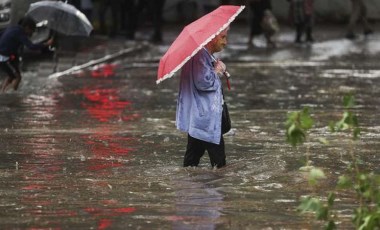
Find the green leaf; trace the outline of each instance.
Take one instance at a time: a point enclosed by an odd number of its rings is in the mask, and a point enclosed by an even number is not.
[[[335,193],[331,192],[330,192],[328,196],[328,201],[327,199],[329,207],[333,206],[334,205],[335,197]]]
[[[328,230],[333,230],[337,229],[337,227],[335,223],[333,222],[335,221],[330,220],[327,225],[325,229]]]
[[[347,95],[346,94],[343,98],[343,103],[344,107],[348,109],[349,108],[351,108],[355,106],[355,100],[353,95],[351,94]]]
[[[288,129],[287,136],[287,142],[291,144],[292,146],[296,146],[298,144],[302,144],[304,141],[306,137],[305,133],[300,129],[298,128],[294,125],[293,125]]]
[[[286,122],[286,134],[287,142],[294,146],[301,144],[305,141],[306,137],[306,131],[312,127],[314,122],[309,113],[309,109],[310,108],[306,107],[301,111],[288,113],[288,118]]]
[[[338,178],[337,187],[341,189],[346,189],[351,187],[352,186],[352,182],[350,178],[344,175],[342,176],[341,176]]]
[[[328,218],[328,212],[329,214],[328,210],[329,211],[327,207],[321,206],[316,212],[316,216],[317,220],[327,220]]]
[[[312,168],[309,174],[309,183],[312,185],[316,185],[320,179],[322,179],[326,178],[325,174],[324,174],[323,170],[317,168],[313,168],[313,170]]]
[[[358,127],[359,125],[358,119],[356,115],[352,115],[352,126],[354,127]]]
[[[322,137],[318,138],[318,141],[323,144],[328,145],[329,143],[329,141],[325,138]]]
[[[301,127],[304,129],[308,130],[308,129],[312,128],[314,122],[310,115],[309,110],[309,108],[307,107],[305,107],[302,112],[300,118]]]
[[[331,121],[330,120],[328,127],[329,125],[330,132],[336,132],[336,128],[335,130],[336,127],[335,122]]]
[[[372,229],[373,229],[373,219],[372,215],[368,215],[367,217],[366,215],[362,221],[364,222],[360,225],[359,230]]]
[[[322,204],[320,200],[316,198],[310,197],[309,196],[307,197],[302,198],[301,203],[298,207],[298,208],[302,213],[307,212],[317,212],[322,206]]]
[[[354,128],[353,133],[353,139],[356,140],[359,138],[360,132],[360,128]]]

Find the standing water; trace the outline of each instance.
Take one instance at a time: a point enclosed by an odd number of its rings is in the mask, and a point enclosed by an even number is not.
[[[379,171],[377,151],[379,147],[380,125],[378,121],[380,88],[380,66],[375,56],[359,53],[338,56],[328,48],[330,44],[321,42],[306,50],[296,48],[261,51],[240,50],[241,45],[226,51],[224,55],[232,77],[231,90],[225,92],[233,123],[233,130],[225,136],[228,166],[218,170],[210,169],[207,153],[197,168],[181,168],[186,145],[186,135],[175,129],[175,111],[178,81],[178,75],[156,86],[155,81],[157,65],[153,64],[162,53],[154,49],[139,56],[127,56],[74,74],[52,79],[34,69],[26,73],[20,91],[0,95],[0,150],[0,197],[0,229],[305,229],[320,228],[323,224],[297,212],[300,197],[317,192],[309,187],[306,175],[298,169],[305,165],[305,150],[309,148],[311,164],[324,170],[327,178],[317,190],[322,197],[334,188],[336,177],[344,172],[349,161],[349,143],[330,133],[326,127],[330,120],[339,120],[342,112],[342,97],[349,91],[354,91],[357,102],[355,112],[359,117],[362,135],[354,148],[368,169]],[[313,118],[317,121],[306,146],[292,148],[285,141],[284,124],[288,111],[300,110],[305,106],[312,108]],[[339,228],[352,228],[350,221],[354,198],[348,194],[345,200],[338,201]],[[331,140],[327,146],[318,142],[318,136]],[[129,66],[133,62],[145,63],[134,68]]]

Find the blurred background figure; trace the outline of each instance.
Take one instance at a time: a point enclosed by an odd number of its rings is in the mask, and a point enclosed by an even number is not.
[[[204,14],[210,13],[211,12],[217,8],[219,6],[220,2],[219,0],[207,0],[209,1],[204,1],[203,6],[203,10]]]
[[[177,16],[177,20],[183,24],[187,24],[197,19],[198,17],[198,4],[194,1],[179,1],[176,6]]]
[[[92,24],[93,21],[92,15],[93,13],[93,1],[91,0],[80,0],[80,4],[79,8],[82,13],[85,14],[88,19]]]
[[[150,38],[151,42],[158,43],[162,42],[162,37],[163,15],[163,9],[165,4],[165,0],[139,0],[137,4],[136,11],[138,16],[142,15],[144,10],[146,10],[147,11],[146,16],[150,16],[153,26],[153,33]],[[147,19],[146,17],[143,19]]]
[[[137,25],[136,5],[135,0],[123,0],[121,5],[120,8],[121,12],[120,13],[121,27],[125,32],[127,41],[128,40],[134,40],[135,38],[135,33]]]
[[[290,4],[289,13],[290,18],[292,22],[295,26],[296,31],[295,40],[296,43],[301,43],[303,42],[302,38],[305,32],[306,34],[306,42],[314,42],[313,33],[312,35],[313,30],[314,18],[314,1],[312,0],[287,0]]]
[[[357,22],[360,21],[363,27],[363,32],[365,36],[373,33],[373,30],[371,29],[367,20],[367,9],[363,1],[364,0],[351,0],[351,13],[350,17],[347,31],[346,36],[346,38],[351,39],[355,39],[356,37],[354,30]]]
[[[220,0],[220,4],[223,5],[229,5],[230,4],[230,0]]]
[[[117,36],[116,35],[120,26],[120,9],[122,4],[122,0],[99,0],[98,10],[99,24],[100,34],[105,34],[111,37]],[[107,11],[110,10],[111,18],[111,24],[110,28],[107,28],[107,21],[106,19]]]
[[[249,20],[250,32],[248,40],[248,46],[249,48],[253,46],[255,46],[254,45],[253,41],[254,37],[259,35],[264,34],[266,40],[267,46],[268,47],[274,47],[275,45],[273,41],[272,42],[272,37],[273,36],[268,33],[263,33],[262,22],[264,18],[266,9],[271,11],[272,7],[271,2],[270,0],[247,0],[247,4],[251,13]]]

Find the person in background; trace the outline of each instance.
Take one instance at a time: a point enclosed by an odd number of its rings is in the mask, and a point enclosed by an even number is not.
[[[155,1],[149,0],[139,0],[137,6],[137,15],[139,15],[144,11],[142,10],[146,9],[151,18],[153,25],[153,33],[150,39],[153,43],[158,43],[162,42],[162,36],[163,16],[163,9],[165,4],[165,0],[153,0]]]
[[[204,13],[205,14],[212,12],[214,10],[219,6],[220,2],[219,0],[208,0],[203,3],[203,7]]]
[[[314,42],[313,34],[314,14],[314,1],[312,0],[287,0],[290,4],[289,14],[291,20],[295,26],[296,32],[295,39],[295,43],[301,43],[303,42],[302,38],[305,33],[306,35],[306,42]]]
[[[23,45],[31,49],[35,50],[42,49],[49,46],[53,43],[53,39],[50,39],[46,42],[42,44],[34,44],[28,39],[34,32],[36,27],[36,23],[30,18],[26,17],[20,21],[19,25],[7,27],[0,38],[0,68],[8,75],[3,83],[1,89],[3,93],[7,90],[8,86],[12,85],[14,90],[17,90],[22,78],[21,73],[19,69],[19,51]]]
[[[226,165],[226,159],[224,141],[222,131],[222,122],[223,100],[222,83],[220,78],[226,70],[225,64],[221,60],[215,61],[211,55],[224,49],[227,44],[228,27],[218,35],[205,46],[183,66],[181,74],[176,115],[176,125],[179,130],[188,133],[188,138],[186,151],[183,164],[184,167],[193,166],[198,166],[201,158],[207,149],[212,167],[220,168]]]
[[[122,4],[122,0],[99,0],[98,10],[100,29],[100,33],[102,34],[106,34],[110,37],[114,37],[119,32],[120,26],[120,7]],[[108,29],[106,25],[106,16],[108,9],[110,9],[111,19],[112,19],[111,24],[111,28]]]
[[[135,0],[123,0],[120,10],[121,10],[121,26],[124,31],[125,29],[126,39],[129,40],[134,40],[135,38],[135,34],[137,26],[136,21],[137,23],[136,7]]]
[[[359,20],[362,24],[363,28],[363,34],[366,36],[373,33],[373,31],[370,26],[367,19],[367,9],[363,1],[364,0],[351,0],[351,13],[350,17],[347,31],[346,36],[347,39],[355,39],[356,37],[354,30],[356,24]]]
[[[263,29],[261,25],[262,22],[264,17],[265,13],[266,10],[270,10],[272,9],[271,2],[270,0],[248,0],[248,2],[247,3],[252,14],[249,21],[250,29],[249,37],[248,42],[248,47],[252,47],[253,45],[253,41],[254,37],[263,34]],[[268,34],[264,33],[265,39],[266,37],[267,47],[274,47],[275,45],[276,44],[272,41],[272,37]]]
[[[79,8],[83,14],[85,14],[88,20],[92,23],[93,19],[92,17],[93,11],[93,1],[91,0],[80,0],[80,8]]]
[[[230,0],[220,0],[220,4],[223,5],[229,5],[230,4]]]

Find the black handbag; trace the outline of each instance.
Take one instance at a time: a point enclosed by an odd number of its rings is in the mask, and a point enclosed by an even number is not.
[[[223,105],[222,116],[222,134],[224,134],[230,131],[231,129],[231,122],[228,109],[226,102],[225,101]]]

